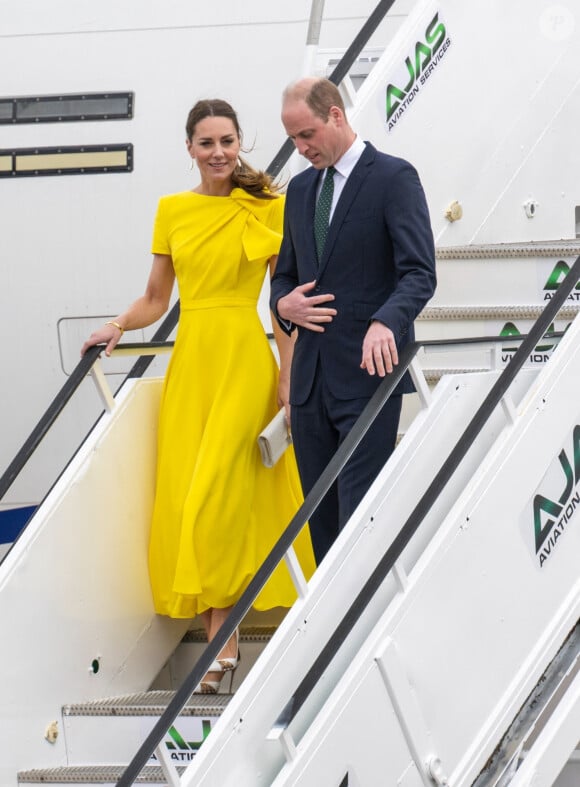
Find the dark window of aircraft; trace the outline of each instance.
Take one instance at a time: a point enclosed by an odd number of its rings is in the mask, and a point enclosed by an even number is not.
[[[112,144],[110,145],[8,149],[0,150],[0,178],[15,177],[78,174],[116,173],[131,172],[133,168],[133,144]]]
[[[133,117],[134,93],[110,93],[106,94],[59,95],[0,98],[0,124],[35,123],[107,120],[129,119]]]

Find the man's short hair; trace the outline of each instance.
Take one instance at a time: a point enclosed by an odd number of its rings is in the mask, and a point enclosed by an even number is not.
[[[309,79],[299,81],[289,86],[284,92],[284,99],[303,100],[314,114],[326,122],[329,116],[330,110],[332,106],[337,106],[346,117],[346,111],[342,97],[336,85],[326,78],[320,78],[311,82]]]
[[[332,106],[337,106],[345,116],[346,112],[342,97],[336,85],[327,79],[320,79],[313,84],[311,89],[305,98],[307,104],[313,112],[316,115],[326,122]]]

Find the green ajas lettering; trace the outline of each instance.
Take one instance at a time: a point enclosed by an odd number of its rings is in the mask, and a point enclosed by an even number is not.
[[[414,58],[407,56],[404,61],[408,76],[407,84],[402,88],[392,83],[388,84],[386,90],[386,116],[388,122],[405,99],[444,41],[446,34],[446,29],[443,23],[438,20],[438,12],[426,27],[425,34],[426,43],[417,40],[414,50]]]

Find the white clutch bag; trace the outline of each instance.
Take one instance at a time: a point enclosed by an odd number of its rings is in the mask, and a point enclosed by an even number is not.
[[[286,422],[285,415],[285,410],[283,407],[258,436],[258,443],[263,464],[267,467],[273,467],[280,458],[284,452],[292,442],[291,434]]]

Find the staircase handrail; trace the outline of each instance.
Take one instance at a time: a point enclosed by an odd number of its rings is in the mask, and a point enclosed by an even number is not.
[[[104,345],[96,345],[88,350],[71,373],[18,451],[14,458],[0,477],[0,501],[1,501],[66,406],[78,388],[88,375],[104,349]],[[439,340],[428,340],[416,342],[418,349],[429,347],[452,347],[473,344],[491,344],[519,342],[526,338],[528,334],[522,334],[517,336],[511,335],[486,336]],[[128,342],[117,344],[111,355],[123,355],[134,354],[148,359],[174,346],[174,341],[159,341],[153,340],[146,342]],[[564,331],[553,331],[546,335],[551,339],[559,339],[564,335]],[[117,394],[127,380],[140,378],[140,374],[132,376],[130,372],[117,389]],[[268,339],[273,340],[273,334],[267,333]],[[102,412],[93,425],[92,429],[101,417]]]
[[[104,349],[104,345],[97,345],[88,349],[77,365],[71,373],[11,462],[0,478],[0,501],[1,501],[37,448],[88,374]],[[172,346],[173,342],[152,341],[140,343],[127,343],[118,345],[119,350],[142,349],[149,349],[160,350]]]

